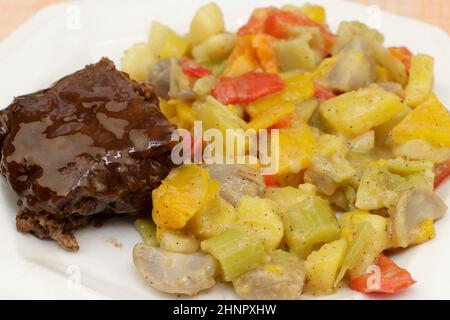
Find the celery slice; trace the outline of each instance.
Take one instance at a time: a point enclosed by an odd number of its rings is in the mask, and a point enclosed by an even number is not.
[[[335,286],[341,281],[347,272],[352,273],[356,270],[361,263],[365,261],[364,257],[367,249],[370,245],[376,232],[375,230],[369,222],[364,222],[357,225],[355,231],[355,235],[348,247],[344,259],[344,261],[337,277],[336,278]]]
[[[230,281],[242,274],[258,267],[265,261],[265,256],[264,247],[262,243],[256,239],[251,239],[244,231],[237,229],[229,229],[223,233],[201,242],[201,247],[202,251],[209,253],[219,261],[224,279]]]
[[[289,208],[283,216],[283,221],[285,225],[286,235],[286,241],[292,251],[297,254],[300,258],[304,258],[315,249],[315,246],[338,239],[340,232],[338,224],[335,215],[326,201],[319,197],[309,197],[303,201]]]
[[[136,219],[134,223],[135,227],[142,237],[146,245],[156,246],[158,243],[156,239],[156,226],[154,222],[150,220],[144,219]]]

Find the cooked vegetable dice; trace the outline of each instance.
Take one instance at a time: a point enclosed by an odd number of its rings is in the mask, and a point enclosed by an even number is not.
[[[154,21],[151,27],[150,35],[148,40],[148,44],[151,50],[156,54],[159,59],[165,59],[171,57],[179,57],[183,56],[186,52],[188,48],[189,44],[186,39],[179,35],[174,31],[168,27],[162,24]]]
[[[230,281],[244,273],[252,270],[263,264],[266,258],[262,242],[249,236],[246,232],[236,229],[230,229],[223,233],[201,242],[201,246],[202,250],[209,253],[218,260],[221,267],[222,275],[226,281]]]
[[[307,280],[305,291],[317,295],[330,294],[334,292],[334,286],[338,272],[343,262],[347,246],[347,241],[344,239],[339,239],[324,245],[318,250],[309,254],[305,262],[305,268]]]
[[[220,61],[228,57],[234,47],[236,43],[236,35],[229,33],[222,33],[220,34],[212,35],[204,41],[196,46],[192,48],[192,56],[196,61],[201,63],[211,61]]]
[[[339,237],[340,231],[336,218],[332,210],[326,201],[316,196],[312,196],[297,204],[289,208],[283,216],[283,220],[286,232],[285,239],[290,249],[301,258],[306,258],[311,251],[318,245],[335,240]]]
[[[237,225],[241,226],[248,230],[256,238],[260,239],[267,249],[274,249],[278,247],[284,235],[284,225],[279,215],[276,211],[275,205],[271,200],[254,197],[245,196],[240,199],[237,208]]]
[[[156,226],[153,221],[152,221],[145,219],[136,219],[134,223],[135,227],[143,238],[145,244],[148,245],[152,246],[157,245],[158,241],[156,239]]]
[[[189,34],[189,39],[191,43],[195,46],[204,41],[209,37],[213,35],[219,34],[224,32],[224,21],[222,12],[220,8],[214,3],[209,3],[199,8],[195,14],[191,22]]]
[[[320,107],[320,114],[331,127],[340,133],[350,136],[357,136],[392,119],[398,114],[403,111],[405,107],[398,96],[394,94],[377,87],[372,87],[350,92],[328,100],[323,103]]]
[[[370,166],[365,172],[362,178],[357,193],[355,206],[360,209],[371,210],[383,208],[388,208],[398,201],[398,195],[395,191],[388,189],[387,175],[389,174],[384,170],[376,166]]]
[[[406,95],[405,102],[408,106],[412,107],[416,107],[425,101],[430,94],[432,90],[434,77],[433,72],[434,60],[432,57],[425,55],[417,55],[412,58],[411,65],[409,81],[405,91]]]
[[[131,78],[139,82],[144,81],[149,73],[153,65],[157,60],[156,54],[150,47],[147,43],[137,43],[127,50],[124,55],[122,59],[122,70],[130,75]]]
[[[434,145],[442,147],[450,147],[450,112],[442,105],[434,94],[431,94],[429,98],[422,104],[409,113],[402,121],[393,128],[390,134],[393,141],[398,144],[403,144],[409,141],[414,140],[423,139]]]
[[[200,246],[199,240],[178,230],[165,230],[161,236],[160,244],[160,248],[171,252],[184,253],[193,253],[198,251]]]
[[[164,228],[178,229],[183,228],[190,219],[204,207],[207,202],[214,198],[220,187],[218,183],[209,177],[208,170],[204,168],[194,165],[186,165],[172,170],[170,174],[163,180],[161,185],[152,192],[153,206],[152,215],[156,224]]]
[[[311,160],[311,158],[314,152],[314,139],[310,130],[306,123],[294,129],[282,129],[279,133],[279,167],[278,174],[297,173],[308,166]]]
[[[192,217],[187,226],[189,232],[202,239],[206,239],[222,233],[232,227],[236,220],[236,211],[234,207],[223,199],[220,195],[216,195],[215,199],[207,203],[203,209]]]

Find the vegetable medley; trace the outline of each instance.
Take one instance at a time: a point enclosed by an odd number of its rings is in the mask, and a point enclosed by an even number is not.
[[[385,256],[387,249],[405,248],[423,243],[434,237],[434,222],[446,213],[447,207],[434,191],[450,175],[450,115],[433,91],[433,58],[423,54],[414,54],[404,47],[385,47],[383,35],[359,22],[342,22],[335,34],[327,27],[325,9],[315,5],[256,8],[246,23],[236,33],[226,32],[222,12],[216,4],[210,3],[197,10],[186,35],[180,35],[165,25],[153,22],[148,42],[133,45],[123,56],[123,70],[136,80],[152,82],[160,99],[160,109],[177,127],[192,130],[194,120],[201,120],[204,128],[227,129],[279,129],[279,171],[272,175],[261,175],[259,164],[249,165],[232,164],[188,165],[177,166],[153,193],[152,219],[135,221],[145,243],[137,244],[132,255],[138,270],[150,285],[164,292],[191,295],[210,288],[219,280],[231,282],[240,297],[248,299],[297,299],[304,292],[316,295],[330,294],[343,285],[364,293],[395,293],[416,283],[410,274]],[[206,142],[196,148],[206,147]]]

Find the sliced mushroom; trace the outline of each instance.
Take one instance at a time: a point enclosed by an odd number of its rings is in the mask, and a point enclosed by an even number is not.
[[[280,261],[272,262],[252,271],[248,272],[233,280],[233,284],[236,291],[239,296],[245,299],[254,300],[292,300],[299,299],[302,292],[305,278],[305,274],[302,262],[296,257]]]
[[[434,220],[441,218],[447,212],[447,206],[432,190],[416,187],[404,193],[400,198],[396,206],[388,211],[391,217],[392,225],[391,225],[394,241],[401,247],[406,247],[414,243],[415,243],[417,235],[420,230],[420,225],[425,219],[430,218]]]
[[[133,257],[134,263],[137,269],[146,282],[154,288],[163,292],[177,294],[194,295],[203,290],[211,288],[215,283],[215,276],[217,272],[217,265],[213,257],[204,253],[193,253],[189,254],[169,252],[159,248],[140,243],[135,245],[133,252]]]
[[[155,90],[156,94],[160,97],[167,100],[169,99],[170,82],[171,68],[171,58],[167,58],[159,61],[154,64],[150,73],[147,77],[146,80],[153,83]]]
[[[371,55],[371,51],[365,39],[361,37],[357,37],[348,43],[339,54],[336,63],[324,80],[324,85],[330,89],[342,92],[346,92],[355,90],[366,87],[376,80],[376,68],[374,60]]]
[[[264,191],[265,186],[264,181],[258,169],[250,165],[230,164],[213,164],[208,167],[210,174],[210,176],[221,184],[220,194],[223,198],[225,200],[234,206],[236,206],[242,196],[246,195],[249,196],[260,196]]]

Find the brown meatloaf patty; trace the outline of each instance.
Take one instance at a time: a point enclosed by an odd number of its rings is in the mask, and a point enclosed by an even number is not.
[[[130,79],[127,74],[117,71],[110,60],[104,58],[98,62],[63,78],[47,89],[15,98],[12,104],[0,113],[0,141],[1,155],[0,169],[19,198],[20,209],[16,219],[18,231],[31,233],[40,238],[54,239],[63,247],[75,251],[79,249],[73,230],[85,225],[95,219],[118,215],[133,215],[151,212],[151,192],[169,172],[172,166],[170,155],[172,146],[171,135],[175,128],[159,110],[158,101],[151,84],[140,84]]]

